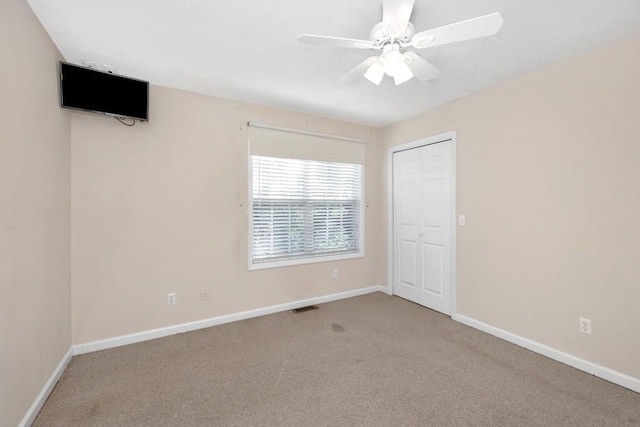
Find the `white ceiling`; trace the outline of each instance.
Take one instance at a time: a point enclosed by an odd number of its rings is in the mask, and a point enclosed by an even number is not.
[[[388,76],[378,88],[363,78],[351,84],[339,83],[341,77],[372,53],[302,45],[295,39],[303,33],[367,39],[371,28],[381,20],[381,0],[324,0],[320,1],[276,0],[27,0],[67,61],[80,64],[82,59],[117,67],[117,73],[150,81],[154,84],[340,119],[375,127],[384,126],[461,97],[640,31],[640,0],[416,0],[411,22],[420,31],[494,12],[501,12],[505,22],[498,36],[418,51],[421,55],[442,71],[436,79],[422,83],[414,79],[396,87]]]

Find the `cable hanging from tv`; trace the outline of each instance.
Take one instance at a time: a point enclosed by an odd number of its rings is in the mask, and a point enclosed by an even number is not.
[[[130,117],[131,123],[128,123],[125,121],[127,118],[120,116],[112,116],[116,119],[121,123],[126,126],[131,127],[135,125],[136,124],[136,120]]]

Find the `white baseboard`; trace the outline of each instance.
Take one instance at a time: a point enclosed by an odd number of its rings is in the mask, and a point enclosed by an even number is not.
[[[121,346],[192,331],[237,321],[285,311],[306,306],[324,303],[362,295],[377,292],[387,292],[387,288],[380,286],[373,286],[354,290],[277,305],[217,317],[176,325],[120,336],[92,342],[74,345],[73,354],[78,355]]]
[[[69,363],[73,356],[73,349],[69,347],[69,349],[53,372],[24,417],[18,427],[29,427],[33,423],[39,412]]]
[[[532,351],[603,379],[634,391],[640,393],[640,379],[635,378],[577,357],[537,342],[498,328],[492,326],[471,318],[456,313],[452,318],[454,320]]]

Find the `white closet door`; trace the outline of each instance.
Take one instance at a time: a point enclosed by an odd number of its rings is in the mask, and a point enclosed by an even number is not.
[[[446,314],[451,314],[452,242],[453,234],[452,225],[452,193],[451,140],[400,152],[394,154],[393,168],[394,192],[394,294]]]
[[[419,302],[418,271],[418,249],[419,243],[418,239],[419,231],[418,200],[419,168],[420,158],[418,148],[405,151],[394,153],[393,161],[394,229],[394,293],[399,296],[415,302]]]

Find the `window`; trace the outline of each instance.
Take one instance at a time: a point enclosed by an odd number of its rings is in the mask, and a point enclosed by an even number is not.
[[[364,167],[366,156],[366,146],[365,141],[336,136],[249,123],[248,133],[249,145],[249,269],[258,269],[294,265],[364,256],[363,236],[364,212],[362,192],[364,185]]]
[[[361,212],[362,208],[362,165],[357,164],[251,155],[252,182],[251,227],[251,268],[262,268],[311,262],[347,257],[362,256]]]

